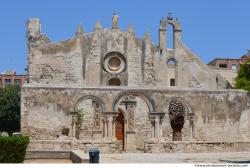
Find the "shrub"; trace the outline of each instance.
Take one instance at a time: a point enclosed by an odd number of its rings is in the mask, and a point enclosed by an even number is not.
[[[0,136],[0,163],[22,163],[24,160],[26,152],[26,149],[29,142],[29,137],[25,136],[12,136],[8,137],[4,136]]]
[[[20,88],[17,86],[7,85],[5,88],[0,90],[0,132],[8,132],[9,136],[10,135],[14,132],[19,132],[20,128]]]
[[[236,79],[236,88],[241,89],[243,89],[249,92],[250,94],[250,58],[243,64],[241,64],[238,74],[237,78]]]

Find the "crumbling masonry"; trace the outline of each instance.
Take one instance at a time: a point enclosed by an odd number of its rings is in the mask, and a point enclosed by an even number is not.
[[[87,34],[80,25],[74,37],[62,42],[52,43],[47,36],[41,33],[40,19],[29,19],[27,24],[28,56],[28,81],[22,89],[21,104],[21,125],[22,133],[31,137],[31,142],[28,150],[63,150],[80,149],[87,152],[90,147],[97,146],[105,153],[118,153],[122,151],[131,152],[195,152],[218,151],[242,151],[250,149],[250,99],[246,92],[239,90],[231,90],[227,81],[210,69],[181,42],[181,27],[179,21],[171,17],[161,19],[159,30],[159,45],[151,43],[150,34],[146,32],[143,39],[138,39],[132,27],[128,28],[127,33],[119,29],[118,15],[114,15],[112,21],[112,28],[102,28],[101,24],[97,22],[93,32]],[[169,50],[166,40],[169,36],[166,32],[168,25],[173,26],[173,48]]]

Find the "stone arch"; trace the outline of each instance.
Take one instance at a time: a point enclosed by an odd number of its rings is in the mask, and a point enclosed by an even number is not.
[[[171,57],[167,58],[167,63],[166,61],[167,65],[172,65],[171,62],[173,62],[176,67],[178,65],[178,61],[176,59],[176,57],[175,59],[172,55]]]
[[[162,111],[166,113],[164,122],[167,123],[168,127],[171,126],[170,130],[168,132],[172,130],[172,140],[175,141],[181,141],[184,134],[185,140],[193,139],[194,135],[194,124],[193,122],[195,115],[192,110],[190,104],[184,99],[180,97],[171,97],[166,101],[164,102],[162,107]]]
[[[161,111],[167,113],[165,112],[169,112],[165,110],[167,109],[168,111],[169,107],[169,106],[172,101],[176,101],[180,102],[184,105],[185,111],[185,115],[188,115],[189,113],[193,113],[190,105],[184,98],[180,97],[172,97],[170,98],[166,101],[164,101],[163,105],[161,107]],[[164,109],[163,109],[164,107],[168,107]]]
[[[118,106],[122,100],[121,98],[125,96],[130,96],[128,95],[136,96],[140,98],[145,101],[148,107],[149,111],[150,112],[154,112],[155,110],[155,104],[153,100],[152,99],[151,100],[149,96],[142,92],[138,91],[125,91],[118,94],[118,95],[114,100],[112,105],[112,109],[113,111],[117,111],[118,110]]]
[[[103,100],[93,95],[88,95],[84,96],[79,99],[78,100],[74,107],[75,112],[77,110],[77,106],[83,101],[88,99],[92,99],[94,101],[101,107],[101,111],[104,112],[106,112],[106,106]]]
[[[167,23],[167,27],[171,26],[172,27],[171,32],[172,30],[171,34],[172,33],[173,46],[172,46],[173,48],[171,49],[175,49],[177,47],[176,44],[178,36],[177,34],[179,33],[176,33],[181,31],[180,26],[178,20],[174,20],[171,16],[171,18],[168,18]],[[168,35],[169,32],[167,32],[167,36],[169,37],[169,33]]]
[[[87,95],[80,98],[75,105],[74,109],[76,113],[78,109],[78,108],[83,109],[83,115],[82,122],[76,129],[76,138],[81,140],[86,139],[84,140],[89,140],[93,139],[94,134],[98,136],[98,138],[100,138],[102,133],[101,128],[102,130],[102,112],[106,112],[106,108],[105,104],[102,99],[99,98],[93,95]]]
[[[122,108],[118,108],[118,112],[119,110],[123,115],[125,120],[127,120],[127,118],[128,118],[126,113]]]
[[[169,57],[166,62],[167,66],[167,86],[178,86],[178,64],[177,60],[173,57]]]
[[[168,23],[167,26],[167,34],[166,39],[167,37],[166,42],[167,40],[167,46],[166,47],[170,49],[175,49],[174,42],[175,44],[175,38],[174,33],[175,29],[175,25],[171,23]]]
[[[150,114],[154,112],[155,108],[155,106],[153,100],[148,97],[150,96],[141,91],[135,90],[131,90],[133,91],[125,91],[120,93],[114,100],[112,106],[113,111],[117,112],[119,108],[123,109],[125,111],[122,111],[124,116],[125,122],[124,121],[125,133],[126,135],[124,140],[125,144],[125,149],[132,149],[136,150],[137,149],[144,150],[144,141],[151,137],[151,121],[149,120]]]

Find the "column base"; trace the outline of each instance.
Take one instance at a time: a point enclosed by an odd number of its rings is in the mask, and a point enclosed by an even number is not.
[[[128,152],[132,152],[130,153],[135,152],[136,152],[137,148],[136,145],[127,145],[126,148],[127,149],[124,151]]]

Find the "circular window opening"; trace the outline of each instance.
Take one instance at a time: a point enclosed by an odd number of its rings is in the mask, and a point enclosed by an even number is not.
[[[104,70],[109,73],[113,74],[117,74],[123,72],[126,68],[126,61],[124,57],[121,53],[115,52],[111,52],[109,53],[104,57],[103,66]]]
[[[121,84],[121,83],[120,79],[116,78],[111,78],[109,81],[109,86],[120,86]]]
[[[121,60],[117,57],[111,57],[108,62],[108,68],[113,71],[116,71],[120,69],[121,64]]]

